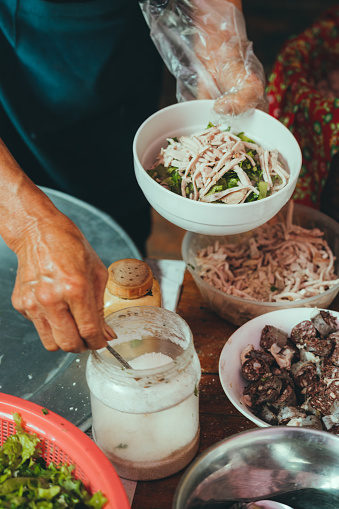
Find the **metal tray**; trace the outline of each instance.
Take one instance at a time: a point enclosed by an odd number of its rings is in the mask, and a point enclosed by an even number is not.
[[[0,391],[35,402],[57,413],[70,421],[84,431],[88,429],[91,423],[91,412],[89,394],[85,376],[85,370],[88,353],[78,355],[64,352],[48,352],[43,346],[34,326],[12,307],[11,299],[17,268],[17,258],[0,237],[0,372]],[[71,218],[80,229],[107,267],[116,260],[129,257],[141,258],[139,251],[126,233],[111,217],[90,205],[69,195],[46,188],[41,188],[50,198],[59,210]]]

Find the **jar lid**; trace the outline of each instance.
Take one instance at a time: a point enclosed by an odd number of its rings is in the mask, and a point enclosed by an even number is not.
[[[151,269],[147,263],[137,259],[128,258],[126,259],[118,260],[109,266],[108,271],[109,279],[108,277],[107,288],[110,293],[118,297],[125,299],[137,299],[147,294],[151,290],[153,283],[153,274]]]

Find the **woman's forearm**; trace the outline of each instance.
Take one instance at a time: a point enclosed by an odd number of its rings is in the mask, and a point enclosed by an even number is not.
[[[53,216],[57,211],[50,200],[27,176],[22,170],[4,144],[0,139],[0,235],[9,247],[16,253],[19,247],[25,232],[32,228],[40,220],[42,221],[47,219],[47,211]]]

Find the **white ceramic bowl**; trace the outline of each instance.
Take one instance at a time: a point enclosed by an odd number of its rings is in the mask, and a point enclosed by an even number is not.
[[[149,176],[146,171],[152,166],[161,148],[167,145],[166,138],[192,134],[206,128],[209,122],[214,120],[213,100],[196,100],[176,104],[163,109],[149,117],[139,128],[134,139],[133,148],[135,172],[138,183],[151,206],[162,216],[172,223],[186,230],[203,234],[218,235],[237,233],[248,231],[264,223],[274,216],[290,198],[295,188],[301,167],[302,156],[298,143],[290,131],[281,123],[273,117],[259,110],[253,110],[228,122],[232,131],[242,132],[265,148],[278,150],[281,159],[290,171],[290,177],[286,186],[273,195],[264,199],[249,203],[230,205],[199,202],[177,195],[163,187]]]
[[[291,309],[297,307],[311,307],[328,308],[339,291],[339,282],[326,291],[315,296],[293,301],[275,302],[267,302],[255,301],[227,294],[203,280],[199,275],[199,267],[196,261],[196,255],[201,249],[213,244],[217,238],[210,236],[187,232],[183,238],[182,247],[182,256],[203,298],[211,309],[224,319],[236,325],[242,325],[253,318],[262,314],[281,309]],[[336,274],[339,275],[339,223],[317,210],[298,204],[294,204],[293,223],[306,228],[318,228],[324,232],[324,237],[327,241],[335,257],[334,266]],[[228,237],[220,237],[219,241],[236,242],[248,237],[250,233]],[[286,214],[288,206],[282,209],[281,214]]]
[[[304,320],[309,320],[314,308],[295,308],[275,311],[259,316],[251,320],[242,326],[229,338],[224,347],[220,356],[219,363],[219,375],[222,386],[228,398],[235,407],[246,417],[258,426],[262,427],[269,426],[266,422],[255,416],[247,406],[242,402],[243,390],[250,383],[242,377],[240,356],[242,352],[249,345],[253,345],[255,349],[259,349],[261,331],[267,325],[272,325],[283,330],[289,334],[294,326]],[[339,313],[331,310],[330,313],[339,319]]]

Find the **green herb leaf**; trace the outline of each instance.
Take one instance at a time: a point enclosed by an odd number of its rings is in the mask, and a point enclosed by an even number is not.
[[[237,135],[241,140],[246,142],[255,143],[252,139],[249,138],[242,132],[238,133]]]
[[[21,418],[17,412],[13,414],[16,425],[16,433],[9,436],[0,448],[0,507],[6,509],[25,509],[30,508],[34,509],[91,508],[101,509],[107,501],[100,491],[92,495],[88,492],[82,482],[74,478],[72,474],[74,467],[64,464],[57,466],[52,462],[47,466],[41,454],[41,443],[39,437],[34,433],[28,433],[23,428]]]
[[[162,181],[160,182],[168,185],[171,191],[177,194],[181,194],[181,183],[182,179],[179,173],[177,168],[172,166],[167,168],[160,164],[155,168],[151,170],[147,170],[147,172],[151,177],[152,179]]]
[[[268,183],[262,181],[258,183],[259,196],[258,198],[259,200],[265,198],[267,195]]]

